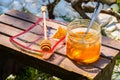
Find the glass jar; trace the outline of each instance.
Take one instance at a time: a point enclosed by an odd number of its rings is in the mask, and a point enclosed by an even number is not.
[[[81,63],[88,64],[92,63],[98,60],[100,55],[101,39],[101,29],[97,23],[95,21],[93,24],[88,33],[86,35],[85,33],[87,29],[88,25],[90,21],[91,20],[85,19],[78,19],[80,20],[76,20],[72,22],[69,25],[68,23],[67,30],[66,45],[66,53],[69,58],[77,62],[77,63]]]

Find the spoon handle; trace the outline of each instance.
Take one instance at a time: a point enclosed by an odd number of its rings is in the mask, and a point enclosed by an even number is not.
[[[92,19],[91,20],[85,33],[86,35],[88,33],[93,23],[98,15],[102,9],[102,4],[99,2],[97,2],[97,4],[95,8],[94,12],[92,16]]]

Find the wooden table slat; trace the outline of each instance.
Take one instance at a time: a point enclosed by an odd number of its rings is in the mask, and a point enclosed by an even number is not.
[[[9,24],[9,25],[17,27],[25,30],[26,29],[30,26],[31,26],[32,23],[26,22],[22,20],[14,18],[15,17],[7,16],[3,14],[2,16],[1,14],[0,22],[3,22]]]
[[[29,22],[34,23],[38,18],[39,17],[32,15],[34,14],[29,13],[25,13],[20,11],[14,10],[12,10],[4,14],[9,16],[13,17],[12,16],[17,18],[25,20]]]
[[[119,51],[120,50],[116,50],[105,46],[102,46],[101,49],[101,55],[104,56],[105,56],[111,59],[111,60],[116,59],[116,58],[119,54],[118,55]]]
[[[103,36],[102,39],[102,44],[105,46],[113,48],[120,51],[120,41],[114,40],[110,38]]]
[[[0,32],[6,33],[7,34],[11,36],[14,36],[24,31],[21,30],[13,27],[7,26],[9,25],[0,24]],[[27,41],[31,41],[39,37],[38,36],[38,35],[28,32],[26,34],[20,37],[22,39]],[[4,26],[4,28],[1,27]],[[13,33],[13,31],[14,31],[14,32]],[[31,38],[31,36],[32,36],[32,37]]]
[[[105,69],[107,66],[109,62],[110,64],[111,60],[101,57],[97,60],[99,61],[97,61],[90,66],[93,66],[100,69]]]

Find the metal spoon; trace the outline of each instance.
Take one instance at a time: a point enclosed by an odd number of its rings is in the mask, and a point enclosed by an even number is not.
[[[98,1],[93,14],[92,16],[92,19],[91,20],[85,33],[85,35],[88,33],[93,23],[98,15],[102,9],[102,4],[99,2]]]

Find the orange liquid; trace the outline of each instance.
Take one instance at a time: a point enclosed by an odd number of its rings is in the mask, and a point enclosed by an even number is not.
[[[84,34],[84,32],[77,32],[73,34],[72,33],[70,37],[69,34],[67,38],[66,50],[67,56],[72,59],[78,62],[79,63],[86,63],[87,64],[92,63],[99,59],[100,52],[100,48],[101,44],[99,43],[101,43],[100,36],[98,35],[94,37],[91,37],[95,34],[91,33],[88,33],[85,38],[84,37],[85,42],[80,40],[83,40],[83,38],[77,38],[75,37],[82,35],[80,34]],[[72,38],[71,40],[71,36],[74,36],[73,40]]]

